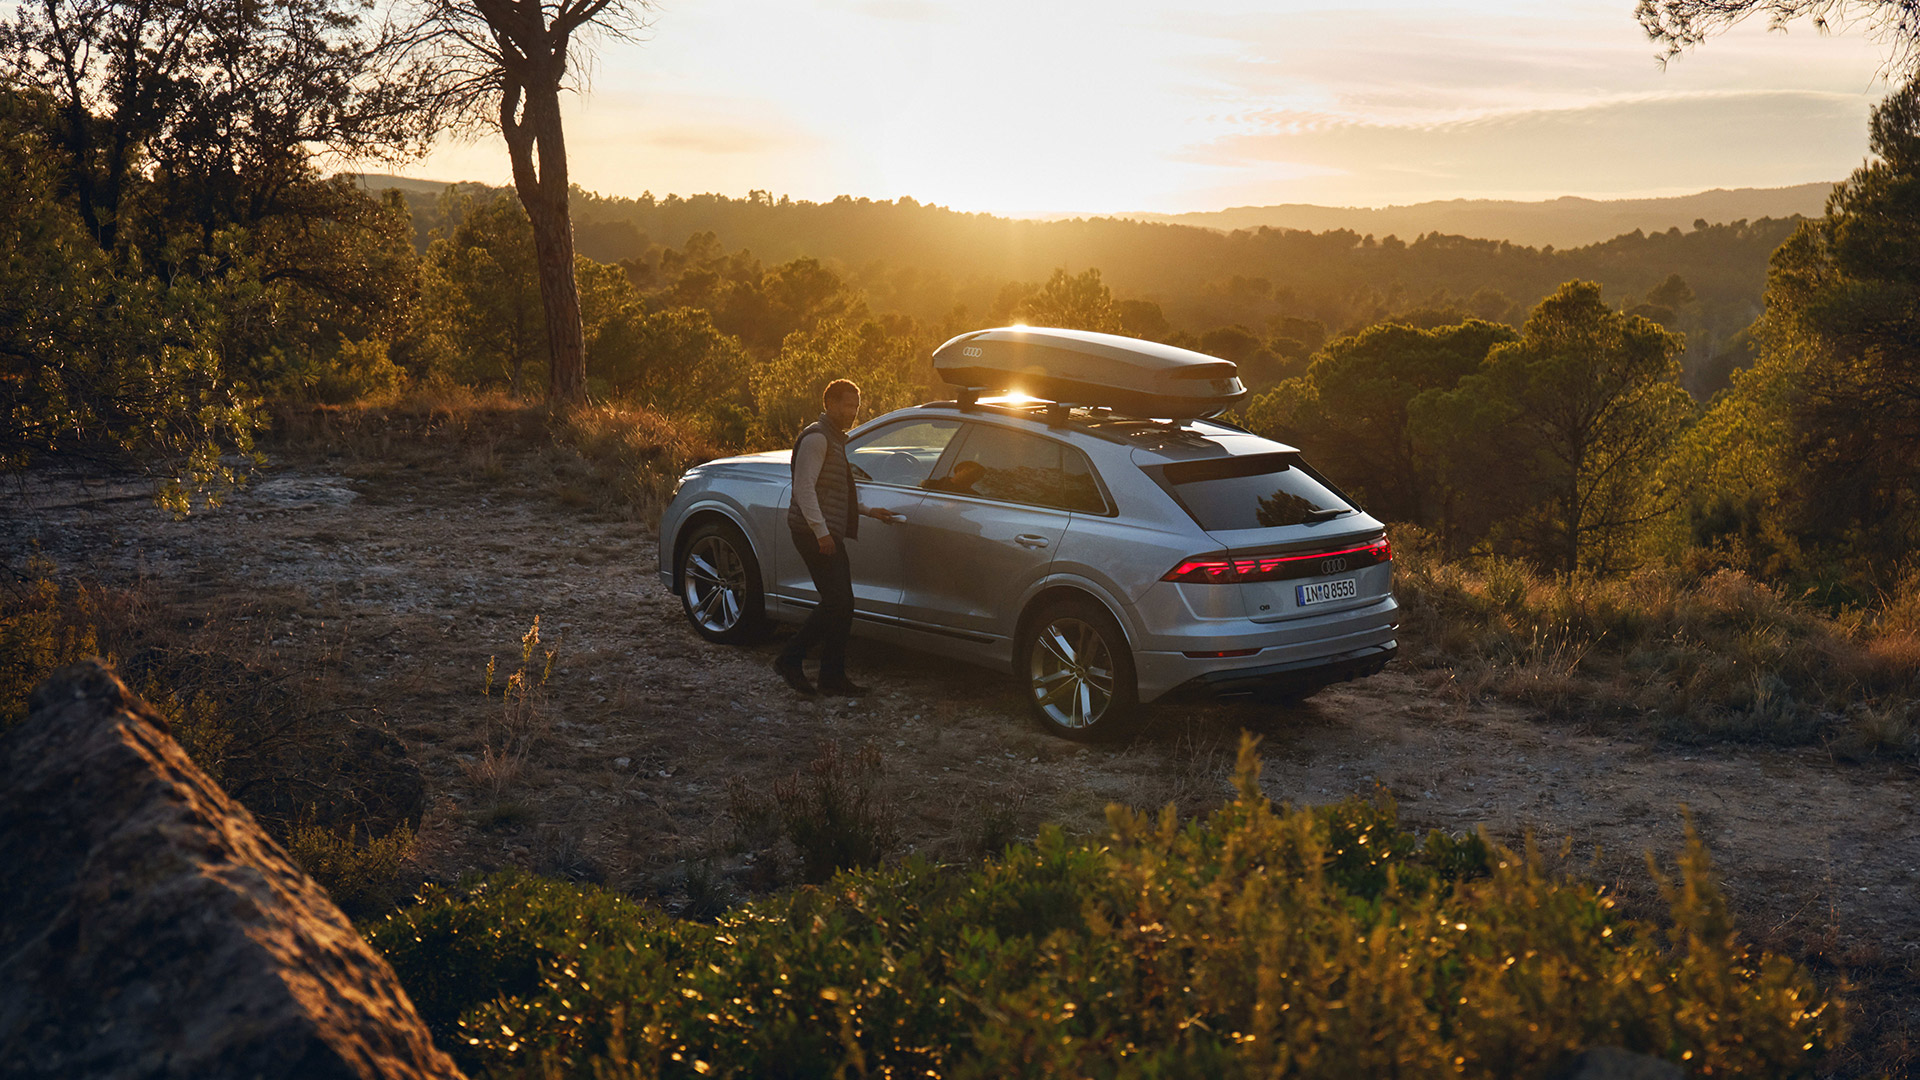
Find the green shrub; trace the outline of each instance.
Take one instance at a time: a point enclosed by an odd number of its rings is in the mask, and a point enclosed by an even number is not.
[[[316,348],[311,342],[276,348],[260,361],[263,388],[274,398],[292,402],[305,401],[344,404],[360,401],[389,399],[406,385],[406,373],[391,360],[388,342],[376,337],[355,340],[342,334],[332,347]]]
[[[355,826],[331,827],[309,820],[293,825],[286,848],[294,860],[328,892],[337,905],[350,916],[392,906],[400,889],[395,876],[414,843],[414,832],[404,825],[384,836],[376,836]]]
[[[458,1017],[457,1053],[476,1075],[609,1076],[1548,1076],[1591,1045],[1614,1045],[1680,1062],[1703,1075],[1812,1075],[1844,1034],[1840,1007],[1792,963],[1741,946],[1696,838],[1666,888],[1672,923],[1663,930],[1622,916],[1602,889],[1548,874],[1532,849],[1517,854],[1477,838],[1430,836],[1424,843],[1398,827],[1393,806],[1351,801],[1322,809],[1276,809],[1259,795],[1251,742],[1242,749],[1237,800],[1204,820],[1182,826],[1169,809],[1156,819],[1115,806],[1105,843],[1069,843],[1056,828],[971,872],[942,871],[916,859],[742,907],[709,925],[667,920],[605,892],[513,877],[439,893],[367,930],[433,1024]]]
[[[427,885],[415,906],[371,924],[366,935],[386,955],[425,1021],[444,1041],[458,1031],[457,1023],[465,1013],[497,1000],[525,1000],[539,995],[547,978],[560,978],[592,945],[596,964],[621,954],[659,959],[678,956],[672,934],[660,932],[663,919],[614,893],[509,873],[483,881],[468,882],[453,890]],[[456,1052],[469,1045],[461,1038]]]
[[[0,591],[0,732],[26,719],[28,698],[33,688],[55,670],[97,654],[97,634],[92,622],[91,598],[83,589],[63,589],[53,578],[54,567],[47,559],[32,557],[16,588]]]

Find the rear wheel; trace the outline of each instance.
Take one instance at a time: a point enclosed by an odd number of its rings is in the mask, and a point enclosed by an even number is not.
[[[1113,737],[1128,730],[1138,706],[1134,664],[1124,635],[1112,616],[1100,605],[1089,600],[1068,599],[1051,602],[1037,613],[1020,639],[1016,670],[1025,678],[1028,706],[1042,726],[1056,734],[1079,741]]]
[[[683,610],[696,631],[707,640],[727,644],[747,643],[764,635],[766,624],[760,569],[749,543],[738,528],[727,521],[711,521],[695,528],[682,546],[678,569]]]

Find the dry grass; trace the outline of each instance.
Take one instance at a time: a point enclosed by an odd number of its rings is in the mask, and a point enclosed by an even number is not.
[[[342,405],[283,402],[273,406],[273,434],[263,445],[282,452],[323,455],[376,479],[398,468],[452,465],[470,480],[492,486],[539,490],[569,509],[608,512],[636,520],[647,519],[664,505],[678,476],[690,466],[726,452],[696,428],[647,409],[617,404],[592,405],[569,413],[553,413],[543,405],[516,400],[502,393],[427,387],[392,397]]]
[[[186,609],[162,602],[152,582],[119,588],[68,579],[54,563],[36,556],[7,575],[17,580],[0,598],[0,727],[23,720],[26,693],[55,669],[84,658],[100,656],[165,719],[167,730],[199,768],[250,809],[257,821],[352,914],[392,905],[409,888],[397,875],[412,846],[419,810],[406,806],[410,764],[381,760],[378,755],[387,737],[369,708],[340,705],[334,688],[313,673],[280,672],[272,661],[271,633],[262,638],[253,627],[298,615],[298,603],[271,590],[258,590],[245,598],[209,598]]]
[[[1487,693],[1525,702],[1559,719],[1641,719],[1663,736],[1686,742],[1741,741],[1789,745],[1824,744],[1843,755],[1920,753],[1913,703],[1920,690],[1920,576],[1912,576],[1876,610],[1825,614],[1737,571],[1721,569],[1702,577],[1663,567],[1611,579],[1554,577],[1512,560],[1442,563],[1420,539],[1396,537],[1396,592],[1406,609],[1411,658],[1448,674],[1437,684],[1466,701]]]
[[[468,777],[487,799],[487,814],[497,817],[505,795],[525,777],[530,755],[550,735],[554,720],[548,705],[546,689],[558,651],[542,647],[539,616],[521,639],[520,662],[510,670],[499,669],[496,657],[489,656],[482,693],[491,702],[497,701],[497,708],[490,709],[479,757],[465,765]]]

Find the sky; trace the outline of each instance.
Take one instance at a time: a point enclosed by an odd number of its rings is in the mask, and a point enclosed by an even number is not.
[[[1808,23],[1775,33],[1754,21],[1662,65],[1632,16],[1632,0],[1319,1],[1194,0],[1177,5],[1107,0],[660,0],[642,41],[599,41],[564,114],[573,182],[607,196],[767,192],[821,202],[843,194],[1005,214],[1179,212],[1294,202],[1367,207],[1456,198],[1645,197],[1842,179],[1865,158],[1868,111],[1890,89],[1879,76],[1886,50],[1857,27],[1824,36]],[[440,180],[508,181],[505,147],[496,135],[441,146],[401,174]]]

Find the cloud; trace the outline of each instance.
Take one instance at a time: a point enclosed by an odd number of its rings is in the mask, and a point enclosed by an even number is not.
[[[1856,94],[1870,92],[1877,51],[1861,37],[1828,38],[1760,32],[1749,26],[1715,38],[1710,47],[1661,68],[1656,49],[1615,0],[1532,6],[1532,11],[1498,11],[1495,5],[1400,7],[1368,0],[1369,10],[1252,12],[1193,19],[1182,28],[1189,38],[1207,43],[1178,58],[1184,71],[1226,109],[1283,102],[1294,107],[1329,110],[1376,122],[1437,121],[1465,112],[1564,108],[1641,96],[1791,89]]]
[[[1645,96],[1578,107],[1489,112],[1437,122],[1392,123],[1358,119],[1322,111],[1280,109],[1243,116],[1247,130],[1186,148],[1182,161],[1261,174],[1277,167],[1294,172],[1307,168],[1344,174],[1349,203],[1411,197],[1414,192],[1448,191],[1461,195],[1616,194],[1726,186],[1770,186],[1833,178],[1851,169],[1864,155],[1868,102],[1854,95],[1788,90]]]

